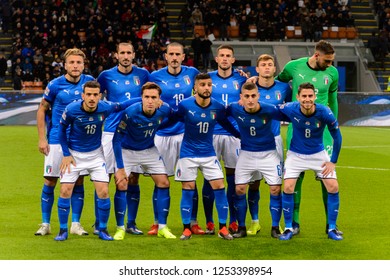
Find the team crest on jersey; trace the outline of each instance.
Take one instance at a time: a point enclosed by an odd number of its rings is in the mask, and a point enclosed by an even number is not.
[[[139,86],[140,84],[140,80],[138,76],[134,76],[133,79],[135,85]]]
[[[186,74],[183,78],[186,84],[189,85],[191,84],[191,80],[189,76],[187,75]]]
[[[281,92],[279,91],[275,91],[275,99],[277,100],[281,100]]]
[[[157,124],[161,124],[162,122],[162,118],[160,118],[157,120]]]
[[[217,116],[216,111],[212,111],[214,110],[210,111],[210,116],[212,119],[216,119]]]
[[[321,122],[317,120],[316,119],[315,125],[317,128],[321,127]]]
[[[127,125],[125,121],[121,121],[119,124],[119,128],[125,130],[127,126]]]
[[[267,119],[264,117],[262,121],[262,124],[267,124]]]
[[[233,86],[235,90],[239,90],[240,88],[239,83],[237,81],[233,81]]]
[[[176,172],[176,176],[179,177],[181,177],[181,169],[179,168]]]
[[[98,117],[98,118],[100,121],[104,121],[105,118],[103,114],[100,114]]]
[[[327,85],[329,84],[329,78],[330,77],[326,76],[324,78],[324,84]]]
[[[52,171],[52,166],[51,165],[47,165],[46,168],[46,173],[50,174]]]

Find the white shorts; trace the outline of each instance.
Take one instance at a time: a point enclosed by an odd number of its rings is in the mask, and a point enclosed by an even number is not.
[[[122,153],[126,174],[129,175],[132,171],[133,167],[138,167],[142,168],[142,173],[155,174],[167,174],[164,162],[158,151],[156,147],[151,148],[139,151],[132,150],[128,149],[122,149]]]
[[[331,176],[331,174],[325,177],[322,175],[323,167],[321,167],[324,162],[329,162],[330,158],[326,151],[324,150],[315,154],[307,155],[301,154],[290,151],[287,151],[287,154],[284,167],[284,179],[298,178],[300,173],[309,170],[314,170],[315,174],[318,179],[328,178],[337,179],[336,172],[335,170]]]
[[[115,172],[115,165],[116,167],[115,156],[113,150],[112,140],[113,140],[114,133],[110,132],[103,132],[102,137],[102,143],[104,155],[106,162],[107,170],[109,174],[114,174]],[[136,166],[132,167],[131,172],[138,173],[142,174],[143,172],[141,167],[139,166]]]
[[[213,144],[216,154],[216,155],[219,160],[223,159],[225,168],[235,168],[237,163],[240,150],[241,146],[240,140],[239,139],[234,137],[235,136],[223,135],[213,135]]]
[[[70,173],[67,172],[61,175],[60,183],[75,183],[80,174],[84,171],[87,171],[90,175],[92,181],[109,182],[109,178],[103,153],[102,147],[90,152],[79,152],[71,150],[70,151],[76,163],[76,166],[71,165]]]
[[[44,167],[44,172],[43,176],[46,177],[60,177],[60,167],[63,157],[62,148],[60,144],[49,144],[49,154],[46,156],[45,154]],[[88,171],[84,171],[79,175],[88,175]]]
[[[279,136],[275,136],[276,151],[277,151],[280,161],[281,162],[283,163],[284,161],[284,151],[283,140],[281,136],[282,135],[277,135]]]
[[[181,144],[183,139],[183,134],[179,134],[172,136],[160,136],[156,135],[154,139],[155,146],[156,146],[161,156],[163,157],[167,172],[167,176],[173,176],[175,173],[175,167],[179,158]]]
[[[179,159],[176,167],[175,178],[176,181],[183,181],[188,182],[195,181],[197,177],[198,173],[198,169],[201,171],[205,179],[209,181],[212,180],[223,179],[224,177],[220,162],[215,155],[211,157],[191,158],[183,158]]]
[[[282,167],[280,163],[280,159],[278,154],[276,150],[260,152],[254,152],[242,150],[241,149],[239,158],[236,166],[235,179],[235,184],[246,184],[252,181],[259,180],[264,177],[268,185],[282,185]]]

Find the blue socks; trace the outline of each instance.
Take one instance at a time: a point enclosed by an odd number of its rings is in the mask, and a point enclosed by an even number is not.
[[[236,212],[234,206],[234,198],[236,194],[235,191],[235,176],[234,174],[232,175],[226,175],[227,187],[227,199],[229,207],[230,221],[230,223],[237,221]]]
[[[190,224],[191,220],[192,207],[193,203],[193,198],[195,191],[195,190],[182,189],[182,196],[180,205],[182,221],[184,225]]]
[[[80,219],[84,204],[84,185],[76,185],[73,190],[71,198],[72,218],[72,222],[80,222]]]
[[[229,208],[225,191],[225,189],[220,189],[216,190],[213,190],[215,195],[216,209],[217,209],[219,222],[221,224],[226,224],[226,222],[228,214],[228,210]]]
[[[99,198],[98,203],[99,221],[99,228],[100,230],[104,230],[107,229],[107,225],[109,217],[111,204],[110,202],[110,198],[104,198],[106,199]]]
[[[157,200],[157,187],[155,184],[152,197],[152,201],[154,216],[154,221],[156,222],[158,221],[158,217]]]
[[[114,197],[114,204],[116,223],[118,227],[120,227],[124,226],[124,219],[126,211],[127,206],[127,202],[126,197],[127,191],[122,191],[117,189],[115,194]]]
[[[282,203],[284,218],[285,224],[285,228],[292,228],[293,213],[294,207],[294,193],[288,194],[284,192],[283,191],[282,198]]]
[[[235,198],[235,206],[237,214],[238,226],[243,227],[245,227],[246,214],[248,206],[247,208],[247,205],[246,194],[238,195],[236,193]]]
[[[270,206],[269,204],[272,221],[272,226],[279,226],[280,221],[282,213],[282,196],[280,195],[270,195]]]
[[[195,186],[193,197],[192,211],[191,214],[191,221],[197,221],[198,207],[199,198],[198,191],[197,187]]]
[[[339,194],[338,192],[336,193],[328,193],[327,205],[328,213],[329,230],[335,229],[336,227],[336,223],[338,215],[339,206],[340,202],[339,198]]]
[[[54,201],[54,191],[55,187],[50,187],[44,184],[41,195],[41,202],[42,222],[45,223],[50,223],[51,218],[51,214]]]
[[[71,199],[69,198],[63,198],[59,197],[58,200],[58,214],[60,226],[60,229],[68,230],[68,220],[70,211]]]
[[[259,220],[259,209],[260,191],[258,190],[254,190],[248,189],[248,201],[249,211],[251,215],[252,220]]]
[[[210,184],[207,180],[204,180],[204,184],[202,190],[203,204],[205,215],[206,221],[206,225],[209,221],[210,222],[214,223],[213,216],[213,210],[215,197],[214,192]]]
[[[169,188],[161,188],[157,187],[157,199],[158,219],[158,223],[161,224],[167,224],[167,218],[169,213],[170,203],[170,197]]]
[[[128,185],[127,194],[128,217],[127,227],[129,227],[135,225],[135,222],[137,215],[140,199],[140,190],[139,185]]]

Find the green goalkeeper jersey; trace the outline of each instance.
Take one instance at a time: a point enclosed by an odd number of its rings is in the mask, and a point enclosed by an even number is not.
[[[275,78],[283,82],[287,82],[292,81],[292,100],[297,101],[296,95],[297,96],[299,85],[305,82],[309,82],[313,84],[315,88],[316,98],[315,102],[321,104],[329,106],[336,118],[338,117],[338,108],[337,95],[339,74],[335,66],[331,66],[323,70],[317,70],[310,67],[308,63],[309,57],[304,57],[288,62],[285,66],[281,73]],[[327,128],[324,131],[323,141],[325,149],[330,156],[333,150],[333,140]],[[287,133],[287,147],[289,148],[292,135],[292,127],[290,123]]]
[[[293,60],[287,63],[281,73],[276,78],[283,82],[287,82],[292,81],[292,100],[296,102],[296,97],[299,85],[305,82],[309,82],[313,84],[315,88],[316,98],[315,102],[321,104],[329,106],[333,113],[337,119],[338,113],[337,92],[339,75],[336,67],[332,66],[329,67],[325,70],[317,70],[310,67],[308,63],[309,57],[304,57],[299,59]]]

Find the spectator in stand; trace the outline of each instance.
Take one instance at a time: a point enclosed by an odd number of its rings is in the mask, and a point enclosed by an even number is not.
[[[203,25],[203,15],[199,8],[197,4],[196,4],[193,6],[194,10],[192,13],[191,20],[192,18],[192,24],[195,25]]]
[[[190,23],[191,14],[191,10],[188,5],[185,5],[181,10],[177,21],[181,23],[181,30],[183,39],[185,39],[187,36],[187,29],[191,27],[191,21]]]
[[[379,48],[380,44],[379,35],[378,37],[375,30],[373,30],[370,37],[367,42],[367,49],[368,47],[371,51],[371,52],[375,59],[377,59],[379,54]]]
[[[1,50],[0,53],[0,87],[4,85],[4,82],[7,70],[8,69],[7,60],[5,57],[4,52],[4,50]]]
[[[195,36],[191,42],[191,46],[193,50],[194,56],[193,61],[194,59],[194,67],[197,68],[199,67],[199,63],[201,58],[202,50],[202,42],[199,33],[195,33]]]
[[[210,59],[212,42],[210,40],[206,34],[204,38],[201,42],[202,58],[204,72],[207,72],[210,64]]]
[[[14,90],[20,90],[24,87],[23,86],[22,71],[20,67],[17,67],[15,70],[15,75],[13,77],[13,86]]]
[[[248,23],[246,15],[242,15],[241,18],[241,20],[239,22],[239,31],[241,38],[242,41],[246,41],[249,35],[249,23]]]
[[[303,41],[305,42],[309,40],[311,42],[313,41],[314,37],[314,32],[313,25],[311,21],[309,16],[305,16],[301,22],[301,25],[303,37]]]

